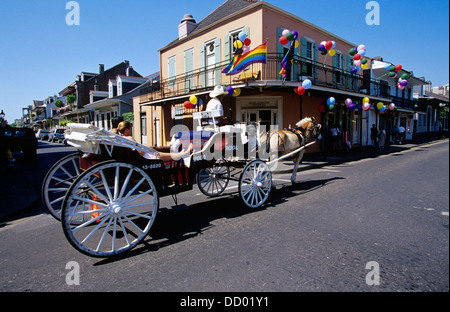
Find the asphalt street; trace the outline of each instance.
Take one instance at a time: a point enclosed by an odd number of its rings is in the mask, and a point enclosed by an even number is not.
[[[133,250],[119,258],[97,259],[84,256],[71,247],[62,233],[61,224],[44,212],[34,213],[12,221],[0,228],[0,239],[2,246],[0,253],[0,291],[138,291],[161,292],[438,292],[449,292],[449,191],[449,149],[448,140],[385,155],[307,170],[299,173],[295,185],[290,185],[290,173],[278,174],[273,177],[276,188],[263,209],[249,210],[243,207],[237,194],[237,186],[232,183],[224,194],[218,198],[207,198],[195,187],[192,191],[178,195],[178,205],[169,197],[162,198],[158,215],[149,236]],[[71,268],[66,265],[74,262],[80,266],[79,285],[69,285],[66,280]],[[378,265],[378,281],[372,274]]]

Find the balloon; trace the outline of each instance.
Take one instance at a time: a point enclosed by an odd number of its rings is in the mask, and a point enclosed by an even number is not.
[[[198,107],[201,107],[203,105],[203,101],[204,100],[200,99],[198,101]]]
[[[406,87],[404,86],[398,85],[398,87],[401,91],[402,90]]]
[[[335,55],[335,51],[336,50],[332,49],[328,51],[328,53],[330,56],[334,56]]]
[[[352,105],[352,100],[349,98],[348,97],[345,101],[345,103],[348,107],[351,103]]]
[[[309,79],[305,79],[302,83],[302,85],[305,89],[306,90],[310,88],[312,84],[310,80]]]
[[[241,94],[241,90],[242,89],[238,88],[234,90],[233,95],[235,97],[239,96]]]
[[[392,65],[388,64],[383,68],[387,71],[389,71],[389,70],[391,66]]]
[[[384,112],[386,109],[387,108],[383,105],[384,106],[380,109],[379,110],[380,112]]]
[[[356,49],[353,48],[349,50],[349,54],[352,56],[354,56],[356,53]]]
[[[245,32],[241,31],[238,35],[238,37],[240,41],[244,41],[245,40],[247,36]]]
[[[318,50],[321,52],[325,51],[326,50],[325,45],[321,44],[318,46]]]
[[[348,108],[350,111],[354,111],[356,109],[356,105],[352,103],[349,105],[348,104]]]
[[[250,46],[251,42],[250,38],[246,38],[244,41],[244,45],[246,46]]]
[[[402,65],[398,64],[400,65],[396,65],[395,68],[396,71],[400,71],[402,69]]]
[[[299,47],[299,41],[297,40],[295,40],[294,47],[297,48]]]
[[[282,36],[286,36],[287,34],[287,33],[291,32],[287,29],[284,29],[282,33]]]
[[[364,69],[365,69],[369,66],[368,65],[366,62],[365,64],[361,64],[361,68]]]
[[[330,105],[334,105],[335,103],[335,98],[333,97],[331,97],[327,99],[327,104]]]
[[[370,103],[367,102],[362,104],[362,108],[365,112],[366,111],[370,110],[371,106]]]
[[[237,50],[238,49],[242,48],[243,44],[241,40],[237,40],[234,42],[234,46]]]
[[[383,103],[382,102],[378,102],[376,106],[379,111],[382,107],[384,107]]]
[[[321,103],[318,107],[319,112],[324,113],[325,111],[325,106],[322,104]]]
[[[323,55],[326,55],[327,54],[327,50],[326,49],[320,53]]]
[[[408,84],[408,81],[406,80],[402,80],[402,82],[401,80],[399,84],[404,87]]]
[[[191,95],[193,96],[190,96],[189,100],[193,105],[197,104],[197,100],[198,101],[196,96],[195,95]]]
[[[184,107],[187,109],[191,109],[193,108],[193,104],[189,101],[185,101],[184,103]]]
[[[352,68],[351,71],[352,75],[353,74],[357,73],[358,70],[356,68]]]
[[[389,109],[392,110],[394,110],[395,106],[395,104],[394,103],[390,103],[389,105]]]
[[[358,52],[364,50],[366,50],[366,48],[364,44],[362,44],[358,46],[357,49]]]
[[[361,57],[365,56],[366,52],[365,50],[358,51],[358,54],[362,56]]]
[[[353,57],[354,60],[360,60],[361,59],[361,55],[359,54],[355,54]]]
[[[391,65],[389,69],[389,71],[394,72],[395,70],[395,66],[393,65]]]
[[[240,50],[242,50],[242,54],[244,54],[250,51],[250,48],[246,45]]]
[[[281,36],[279,39],[280,44],[285,45],[287,45],[289,41],[287,39],[285,36]]]
[[[234,92],[234,90],[232,86],[228,86],[227,88],[226,86],[226,91],[228,94],[228,96],[232,96]]]
[[[333,43],[331,41],[327,41],[325,45],[325,48],[328,50],[332,49]]]
[[[299,35],[297,31],[292,31],[293,37],[294,35],[294,40],[296,40],[297,39]]]
[[[286,39],[289,41],[295,40],[294,39],[294,34],[293,36],[292,32],[288,32],[286,35]]]
[[[361,60],[355,60],[354,63],[355,66],[360,66],[361,64]]]
[[[328,106],[329,110],[333,110],[334,109],[334,105],[332,104]]]
[[[361,61],[362,64],[367,64],[367,62],[368,62],[366,58],[362,58]]]
[[[396,73],[394,72],[389,72],[389,76],[392,77],[396,76]]]
[[[336,45],[336,42],[335,41],[331,41],[332,42],[332,46],[331,49],[335,49]]]
[[[303,95],[305,92],[305,88],[302,86],[298,86],[296,91],[298,95]]]
[[[401,77],[403,79],[408,79],[408,75],[405,73],[406,74],[402,74]]]
[[[365,103],[369,103],[370,101],[368,97],[364,97],[362,102]]]

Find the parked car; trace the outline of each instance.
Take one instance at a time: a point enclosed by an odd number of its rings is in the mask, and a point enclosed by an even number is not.
[[[58,142],[64,142],[65,138],[64,133],[65,133],[65,129],[53,129],[50,133],[48,139],[48,141],[53,142],[57,141]]]
[[[36,134],[36,138],[39,140],[48,140],[50,132],[49,130],[39,129]]]
[[[37,154],[38,142],[35,134],[32,128],[23,128],[7,127],[5,128],[0,128],[0,141],[2,157],[4,157],[4,153],[9,149],[12,153],[17,154],[22,153],[24,157],[29,158],[35,158]]]

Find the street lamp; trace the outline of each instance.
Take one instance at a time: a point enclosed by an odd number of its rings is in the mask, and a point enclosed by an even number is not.
[[[3,127],[5,126],[5,114],[2,108],[0,115],[0,126]]]

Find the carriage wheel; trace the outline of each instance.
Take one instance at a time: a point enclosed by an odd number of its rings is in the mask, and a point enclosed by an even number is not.
[[[130,164],[114,161],[106,161],[92,167],[78,177],[69,190],[63,202],[61,213],[61,221],[65,236],[76,249],[85,254],[96,257],[106,257],[119,254],[129,250],[138,244],[148,233],[155,219],[159,203],[157,192],[154,184],[150,177],[141,169]]]
[[[253,208],[257,208],[263,205],[266,201],[270,193],[272,184],[272,177],[270,169],[268,165],[264,162],[260,160],[255,160],[246,165],[241,174],[239,182],[239,188],[240,196],[243,201],[248,207]]]
[[[63,200],[68,190],[76,178],[80,175],[79,162],[79,153],[74,153],[63,158],[53,165],[44,178],[41,190],[41,196],[44,204],[50,214],[59,221],[61,210]]]
[[[230,172],[228,167],[218,165],[220,166],[214,166],[211,168],[205,168],[199,171],[197,175],[197,183],[199,188],[202,193],[208,196],[213,197],[220,196],[226,188],[229,182]]]

